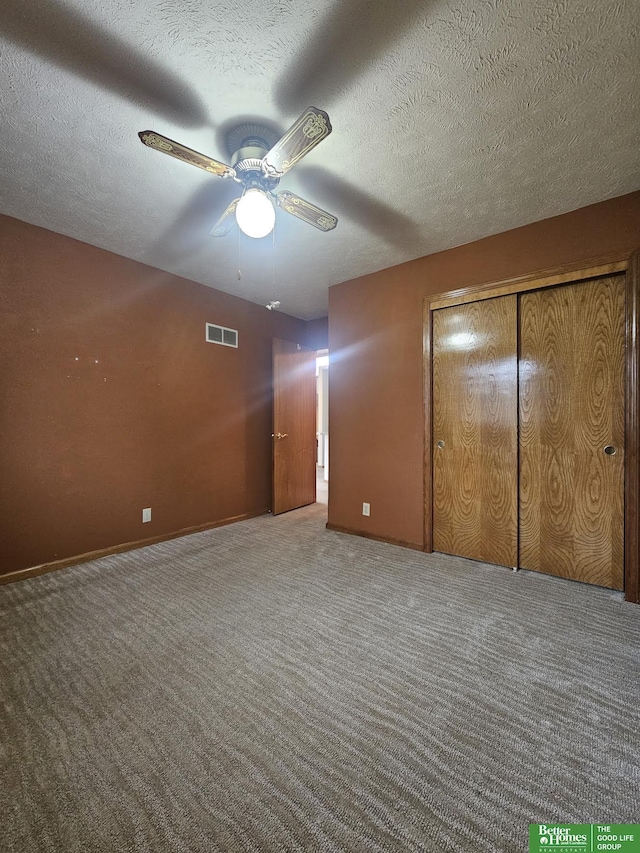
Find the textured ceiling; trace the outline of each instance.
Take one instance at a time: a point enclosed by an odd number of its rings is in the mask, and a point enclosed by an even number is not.
[[[640,188],[640,3],[636,0],[229,0],[68,0],[2,0],[0,7],[0,211],[262,304],[276,297],[285,312],[309,319],[327,313],[327,288],[337,282]],[[272,239],[207,236],[236,186],[142,146],[136,132],[149,128],[227,163],[226,132],[241,120],[261,120],[283,132],[309,103],[328,111],[334,132],[281,180],[280,189],[290,189],[338,216],[337,230],[325,234],[279,210],[273,251]]]

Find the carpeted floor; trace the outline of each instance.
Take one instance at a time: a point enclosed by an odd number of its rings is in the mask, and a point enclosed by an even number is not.
[[[619,594],[531,573],[519,573],[441,555],[429,555],[324,530],[326,507],[315,506],[276,518],[264,517],[90,563],[0,588],[1,757],[0,848],[5,853],[121,853],[212,853],[216,851],[492,851],[526,851],[528,822],[640,822],[640,608],[623,602]]]

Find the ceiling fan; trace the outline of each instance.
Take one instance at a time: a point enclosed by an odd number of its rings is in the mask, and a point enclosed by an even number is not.
[[[271,129],[255,124],[239,125],[227,134],[227,146],[231,155],[231,165],[227,165],[150,130],[139,132],[139,138],[146,145],[220,177],[231,179],[243,187],[242,194],[230,203],[210,232],[213,237],[225,236],[232,228],[235,220],[242,231],[250,237],[261,238],[273,231],[276,215],[274,203],[281,209],[323,231],[335,229],[338,221],[336,217],[287,190],[274,191],[283,175],[331,133],[332,129],[327,113],[310,105],[277,142]]]

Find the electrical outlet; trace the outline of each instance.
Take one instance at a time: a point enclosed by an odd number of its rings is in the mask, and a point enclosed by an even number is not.
[[[370,503],[367,502],[363,502],[362,507],[362,515],[365,516],[370,516]]]
[[[142,521],[143,523],[150,522],[151,520],[151,508],[144,508],[142,511]]]

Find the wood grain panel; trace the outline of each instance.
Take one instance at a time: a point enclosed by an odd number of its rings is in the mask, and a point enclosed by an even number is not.
[[[624,414],[625,292],[624,275],[611,277],[528,293],[520,296],[520,567],[622,590],[624,563],[623,543],[624,523]],[[603,452],[607,444],[616,447],[616,455],[608,456]]]
[[[625,271],[629,265],[628,253],[624,255],[597,259],[590,263],[582,261],[579,265],[571,264],[513,278],[498,283],[474,285],[430,298],[430,305],[432,310],[466,303],[555,286],[566,283],[606,276],[611,274]]]
[[[640,256],[640,252],[635,252],[631,257],[626,276],[626,375],[625,388],[626,412],[625,437],[626,441],[625,460],[625,600],[640,604],[640,447]]]
[[[423,529],[423,550],[429,553],[433,552],[433,439],[432,401],[433,397],[432,382],[432,359],[433,313],[430,309],[429,300],[425,299],[423,303],[423,373],[424,439],[423,452],[424,486]]]
[[[273,513],[276,514],[316,502],[316,400],[315,351],[285,340],[273,339],[273,383],[274,393],[273,416]]]
[[[517,564],[517,296],[511,296],[433,311],[433,546],[435,550],[508,566]]]

